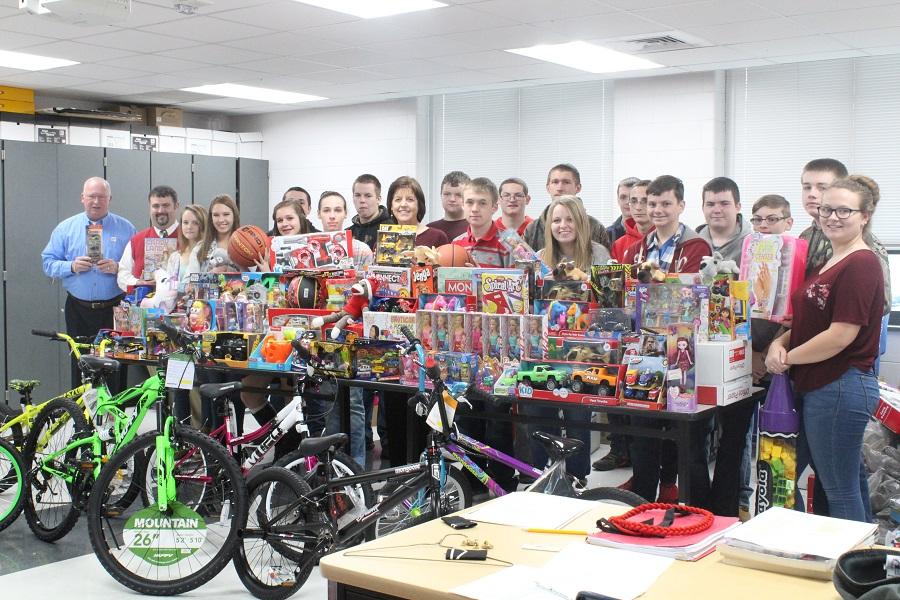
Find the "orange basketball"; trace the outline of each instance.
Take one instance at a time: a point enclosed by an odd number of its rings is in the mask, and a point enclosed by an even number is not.
[[[228,245],[228,254],[232,261],[241,267],[248,268],[255,265],[256,261],[264,257],[269,246],[269,237],[262,229],[254,225],[245,225],[233,232]]]
[[[453,244],[446,244],[438,248],[439,264],[443,267],[463,267],[470,261],[468,251],[461,246]]]

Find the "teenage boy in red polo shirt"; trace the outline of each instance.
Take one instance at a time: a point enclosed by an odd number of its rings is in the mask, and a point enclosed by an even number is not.
[[[518,178],[508,178],[501,183],[499,189],[499,204],[502,214],[494,222],[499,230],[514,229],[520,237],[524,235],[525,229],[534,220],[525,214],[525,210],[531,200],[526,182]]]
[[[512,266],[512,259],[509,251],[498,239],[499,230],[492,218],[498,207],[498,192],[496,187],[488,178],[480,177],[471,180],[463,189],[463,203],[469,227],[467,231],[453,240],[453,244],[467,248],[476,265],[482,267],[498,267],[507,268]]]

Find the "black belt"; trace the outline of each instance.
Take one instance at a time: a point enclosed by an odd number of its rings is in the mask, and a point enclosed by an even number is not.
[[[93,310],[106,309],[113,307],[119,304],[124,297],[124,293],[110,300],[96,301],[90,301],[82,300],[70,294],[69,293],[70,298],[79,305]]]

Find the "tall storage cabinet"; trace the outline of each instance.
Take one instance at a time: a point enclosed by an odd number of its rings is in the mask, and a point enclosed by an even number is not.
[[[48,398],[69,388],[69,362],[67,347],[31,335],[31,329],[65,330],[64,314],[65,290],[59,282],[52,282],[43,274],[40,256],[55,226],[66,218],[83,211],[80,198],[83,182],[91,176],[102,176],[110,181],[113,196],[110,210],[127,218],[140,230],[148,226],[147,194],[153,185],[167,184],[176,189],[182,207],[193,201],[205,205],[217,192],[238,196],[238,159],[12,141],[3,140],[0,167],[0,237],[0,258],[5,273],[0,302],[0,378],[5,390],[11,378],[33,378],[42,380],[35,398]],[[255,161],[255,177],[246,179],[250,197],[265,199],[266,209],[261,218],[254,215],[241,221],[267,227],[268,171],[266,161]]]

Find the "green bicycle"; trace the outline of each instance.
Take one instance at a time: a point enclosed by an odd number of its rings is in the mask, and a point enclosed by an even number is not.
[[[23,507],[24,470],[22,458],[15,446],[7,441],[0,439],[0,532],[12,524],[21,512]]]

